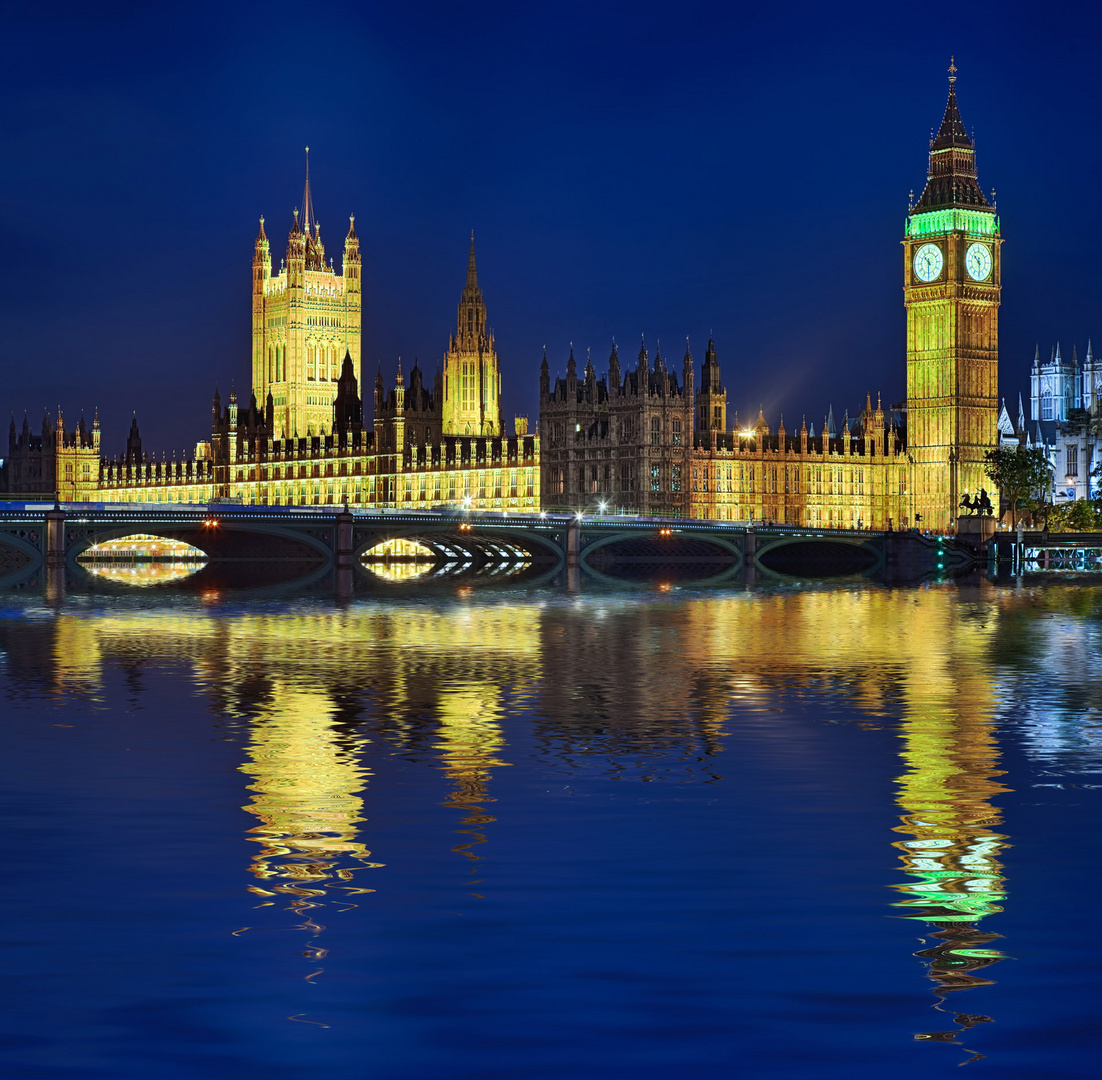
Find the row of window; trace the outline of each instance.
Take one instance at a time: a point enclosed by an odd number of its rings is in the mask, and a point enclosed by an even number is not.
[[[628,418],[618,423],[618,440],[623,443],[631,443],[635,436],[633,419]],[[662,431],[662,422],[660,417],[652,417],[650,424],[650,445],[655,446],[663,446]],[[670,434],[670,441],[673,446],[683,446],[683,428],[681,418],[671,419]],[[565,421],[555,421],[552,426],[550,434],[554,444],[561,444],[565,441],[566,428]],[[576,422],[574,426],[575,436],[582,435],[582,424]]]

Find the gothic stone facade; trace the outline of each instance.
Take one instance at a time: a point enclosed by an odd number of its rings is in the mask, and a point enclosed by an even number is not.
[[[913,517],[909,468],[901,430],[894,417],[868,400],[856,422],[836,434],[827,420],[818,438],[803,425],[798,434],[771,430],[761,413],[752,431],[726,432],[727,397],[714,344],[710,340],[695,401],[693,359],[687,349],[680,384],[657,356],[653,372],[642,347],[634,370],[622,375],[614,347],[607,378],[598,378],[590,362],[578,381],[572,351],[565,379],[558,378],[552,390],[545,357],[541,378],[542,483],[545,508],[634,513],[733,521],[764,521],[827,528],[887,528],[904,526]]]
[[[330,431],[339,370],[346,354],[350,357],[356,378],[360,380],[361,318],[361,258],[352,215],[344,245],[342,273],[336,273],[331,260],[327,265],[320,227],[314,215],[308,169],[301,213],[296,208],[280,273],[273,275],[270,248],[262,218],[254,247],[252,297],[252,388],[262,404],[271,396],[271,412],[276,437],[310,436]]]
[[[540,431],[543,445],[542,482],[545,508],[606,508],[645,515],[677,517],[689,514],[688,468],[693,426],[693,361],[686,353],[681,384],[657,352],[653,370],[643,345],[634,368],[622,373],[617,349],[613,347],[607,378],[598,379],[591,361],[579,381],[572,348],[566,367],[566,377],[558,379],[552,389],[546,355],[540,368]]]

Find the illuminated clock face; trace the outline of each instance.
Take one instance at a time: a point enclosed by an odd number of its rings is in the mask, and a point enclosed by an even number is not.
[[[965,260],[965,267],[970,277],[977,281],[984,281],[988,279],[992,270],[992,258],[990,249],[987,245],[980,243],[972,243],[967,250]]]
[[[914,255],[914,273],[921,281],[932,282],[940,276],[943,266],[943,256],[939,247],[931,242],[921,246]]]

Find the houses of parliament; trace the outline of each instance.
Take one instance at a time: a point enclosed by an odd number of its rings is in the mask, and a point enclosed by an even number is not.
[[[275,274],[263,217],[252,253],[252,387],[248,402],[214,393],[210,435],[190,457],[157,461],[145,452],[136,418],[120,457],[103,457],[98,419],[69,428],[61,414],[44,417],[39,431],[11,423],[2,484],[11,495],[53,495],[66,502],[207,503],[217,498],[263,505],[338,505],[422,509],[449,502],[489,510],[573,509],[729,520],[762,520],[821,528],[955,527],[961,497],[985,487],[984,453],[996,445],[998,337],[1001,267],[999,218],[978,183],[973,148],[955,98],[956,68],[950,64],[948,102],[930,145],[926,187],[909,208],[902,240],[907,401],[888,409],[870,393],[858,415],[790,431],[761,414],[746,428],[731,427],[718,350],[710,340],[698,372],[688,344],[678,365],[642,343],[633,361],[623,363],[615,345],[601,377],[588,356],[581,371],[571,349],[564,376],[552,381],[546,354],[539,371],[540,415],[538,432],[518,417],[510,435],[502,422],[499,360],[477,272],[473,234],[455,324],[439,370],[430,381],[418,367],[375,378],[371,417],[362,383],[361,255],[353,216],[344,239],[340,273],[326,254],[312,201],[308,168],[301,207],[294,211],[280,270]]]

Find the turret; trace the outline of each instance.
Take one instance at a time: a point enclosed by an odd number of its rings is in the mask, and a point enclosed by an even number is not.
[[[683,359],[683,394],[686,405],[692,406],[694,397],[694,361],[689,346],[689,340],[686,336],[686,350]]]
[[[231,383],[231,389],[228,408],[228,434],[229,460],[231,464],[237,460],[238,432],[238,405],[235,389]]]
[[[100,422],[98,416],[98,408],[96,408],[93,421],[92,430],[92,446],[98,455],[100,451],[101,441],[101,433]]]
[[[701,371],[701,386],[696,401],[695,418],[702,446],[712,446],[716,445],[716,436],[727,431],[727,393],[722,384],[720,368],[713,338],[710,337]]]
[[[254,244],[253,275],[253,287],[254,293],[263,292],[264,285],[271,277],[271,262],[270,245],[264,229],[265,218],[262,214],[259,219],[259,232]]]
[[[393,394],[395,406],[392,420],[394,427],[393,449],[400,453],[404,450],[406,438],[405,419],[405,388],[401,362],[401,358],[399,357]]]
[[[540,370],[540,388],[541,402],[548,401],[550,394],[550,384],[549,369],[545,347]]]
[[[126,441],[125,462],[129,465],[136,465],[142,460],[142,443],[138,424],[135,414],[132,418],[132,424]]]
[[[622,378],[617,345],[613,339],[612,349],[609,360],[609,391],[611,397],[617,395],[621,392],[622,386]]]
[[[334,406],[334,432],[361,432],[363,425],[362,401],[358,392],[358,385],[350,353],[346,351],[338,383],[338,391]]]

